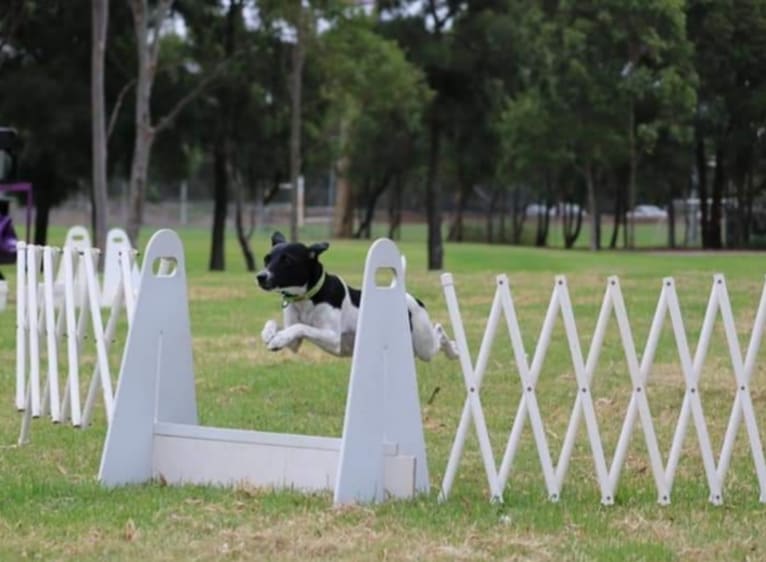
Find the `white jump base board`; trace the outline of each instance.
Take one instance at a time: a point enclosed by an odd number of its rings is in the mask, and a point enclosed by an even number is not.
[[[341,438],[298,435],[179,424],[161,422],[154,425],[153,454],[153,477],[169,484],[188,484],[234,486],[243,485],[280,489],[288,488],[306,492],[334,491],[340,454]],[[388,498],[411,498],[416,492],[416,458],[411,455],[400,454],[396,444],[385,444],[383,448],[384,462],[384,493]]]

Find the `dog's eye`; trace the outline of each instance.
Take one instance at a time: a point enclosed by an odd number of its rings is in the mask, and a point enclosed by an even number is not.
[[[293,264],[295,260],[292,257],[287,254],[282,254],[278,260],[286,265],[289,265]]]

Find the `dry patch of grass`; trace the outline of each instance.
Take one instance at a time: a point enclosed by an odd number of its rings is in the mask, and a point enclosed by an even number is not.
[[[227,301],[233,299],[242,299],[252,295],[252,291],[248,288],[229,285],[218,285],[214,286],[206,285],[198,285],[190,284],[188,288],[188,296],[191,301]]]

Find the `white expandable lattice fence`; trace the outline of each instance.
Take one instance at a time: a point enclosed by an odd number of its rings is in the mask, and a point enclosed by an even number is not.
[[[20,241],[17,250],[16,408],[24,412],[19,440],[20,445],[28,441],[31,419],[47,415],[56,423],[70,420],[73,426],[84,427],[90,424],[100,389],[103,398],[107,422],[111,420],[114,396],[108,352],[116,334],[118,323],[124,315],[130,325],[136,296],[138,271],[135,251],[130,246],[127,236],[121,229],[112,229],[108,235],[103,282],[98,278],[97,267],[100,250],[91,247],[87,229],[73,226],[63,247],[28,245]],[[83,406],[80,383],[88,349],[95,355],[95,363]],[[110,310],[105,322],[101,310]]]
[[[565,276],[556,277],[552,297],[529,365],[508,279],[504,274],[496,278],[496,291],[476,362],[471,359],[452,275],[446,272],[442,277],[443,289],[460,355],[460,362],[467,395],[443,481],[440,498],[446,499],[452,488],[471,421],[474,425],[492,499],[500,501],[519,447],[522,428],[529,418],[549,498],[554,502],[559,499],[580,424],[584,418],[603,505],[612,505],[637,417],[643,432],[659,503],[668,505],[690,418],[694,425],[712,504],[722,504],[723,488],[737,435],[743,418],[760,490],[760,502],[766,502],[766,463],[749,387],[766,320],[766,285],[762,292],[746,352],[743,359],[724,275],[715,275],[696,350],[690,350],[674,280],[665,277],[643,354],[639,360],[618,277],[609,278],[587,358],[583,356]],[[632,386],[631,396],[611,464],[607,463],[591,394],[591,383],[612,312],[616,319]],[[522,391],[520,400],[499,469],[491,445],[480,397],[480,389],[501,317],[505,318]],[[577,392],[558,461],[554,464],[538,402],[536,386],[560,311],[577,383]],[[664,321],[669,314],[685,384],[685,391],[667,460],[664,465],[646,391]],[[721,317],[737,389],[719,457],[715,457],[699,393],[700,377],[719,310]]]

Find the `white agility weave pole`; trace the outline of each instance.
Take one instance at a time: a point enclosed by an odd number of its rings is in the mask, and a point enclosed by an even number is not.
[[[378,502],[390,497],[408,497],[429,491],[428,473],[411,338],[409,332],[402,261],[396,246],[389,240],[376,240],[367,256],[342,438],[270,433],[250,430],[198,426],[184,255],[181,241],[173,231],[163,230],[156,233],[147,245],[133,320],[130,327],[115,398],[113,419],[107,431],[98,478],[106,486],[144,482],[156,478],[171,484],[201,484],[234,485],[242,483],[277,488],[333,491],[335,504]],[[394,272],[394,282],[389,286],[377,286],[375,273],[382,268]],[[156,270],[155,262],[175,265]]]
[[[723,502],[722,490],[739,426],[744,419],[760,491],[759,500],[766,503],[766,463],[749,387],[766,320],[766,284],[761,296],[746,356],[743,360],[725,281],[722,275],[715,275],[694,358],[690,351],[674,281],[670,278],[665,278],[644,350],[639,361],[618,277],[609,277],[587,358],[583,357],[565,277],[557,277],[531,365],[527,363],[522,337],[507,277],[497,276],[495,294],[475,369],[471,362],[452,276],[445,273],[442,277],[444,293],[458,347],[467,394],[465,404],[446,469],[440,495],[442,501],[449,496],[456,474],[470,423],[474,422],[492,501],[501,500],[511,471],[525,421],[529,418],[549,498],[554,502],[559,499],[581,421],[584,416],[602,503],[613,504],[636,420],[640,421],[660,505],[668,504],[690,417],[694,424],[709,490],[709,501],[715,505]],[[499,470],[491,450],[479,392],[501,315],[505,318],[521,386],[521,397]],[[577,392],[557,464],[553,464],[537,400],[536,386],[559,311],[562,318],[574,370]],[[616,318],[632,391],[611,464],[607,465],[590,389],[611,314]],[[646,392],[664,320],[669,314],[686,388],[667,461],[664,466]],[[721,452],[716,464],[699,393],[699,379],[719,309],[722,318],[737,388]]]

